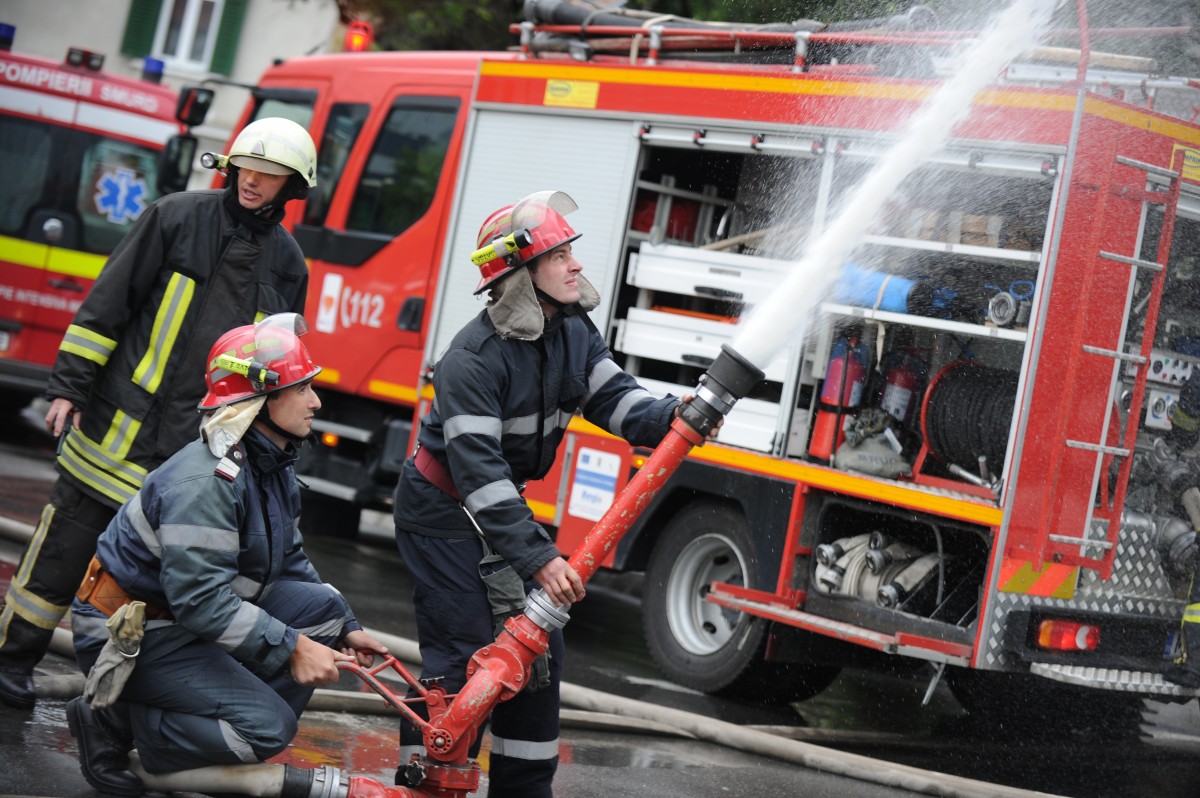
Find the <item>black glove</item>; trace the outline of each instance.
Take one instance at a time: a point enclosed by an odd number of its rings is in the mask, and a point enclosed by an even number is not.
[[[1200,377],[1194,372],[1181,386],[1179,400],[1170,406],[1168,414],[1172,427],[1169,437],[1171,443],[1180,449],[1189,448],[1200,438]]]
[[[493,618],[493,636],[498,637],[503,629],[504,623],[510,618],[523,613],[526,597],[524,583],[504,558],[494,553],[484,557],[479,564],[479,575],[485,585]],[[549,656],[548,652],[536,658],[531,667],[531,677],[526,686],[526,690],[532,692],[550,685],[549,666]]]

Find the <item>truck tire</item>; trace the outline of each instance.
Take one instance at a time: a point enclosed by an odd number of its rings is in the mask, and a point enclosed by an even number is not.
[[[302,493],[302,504],[299,525],[302,534],[326,536],[344,539],[354,539],[358,537],[361,520],[360,508],[348,502],[324,495],[306,491]]]
[[[758,565],[753,556],[747,523],[741,512],[727,504],[701,500],[685,507],[670,521],[655,544],[646,572],[643,605],[645,634],[649,650],[662,673],[679,684],[709,693],[761,701],[782,702],[811,698],[830,684],[840,669],[801,663],[765,662],[762,657],[768,638],[768,621],[705,601],[713,580],[735,585],[751,584]]]

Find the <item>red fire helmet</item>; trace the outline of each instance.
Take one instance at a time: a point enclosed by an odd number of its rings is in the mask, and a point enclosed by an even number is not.
[[[581,237],[567,222],[564,216],[577,210],[578,206],[569,195],[560,191],[542,191],[526,196],[513,205],[503,206],[490,214],[485,220],[477,236],[477,252],[497,240],[521,231],[528,235],[529,243],[510,253],[502,244],[496,243],[496,257],[480,264],[481,279],[473,293],[478,294],[515,270],[554,248]]]
[[[312,379],[322,370],[314,365],[306,348],[298,338],[309,330],[304,318],[295,312],[270,315],[256,324],[237,327],[221,336],[210,350],[205,377],[207,392],[198,409],[202,411],[214,410],[225,405],[263,395]]]

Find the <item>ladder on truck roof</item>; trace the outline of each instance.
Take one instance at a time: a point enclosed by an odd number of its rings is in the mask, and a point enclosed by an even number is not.
[[[1140,350],[1134,353],[1088,344],[1081,345],[1086,355],[1110,358],[1125,364],[1134,372],[1134,386],[1124,429],[1114,434],[1114,425],[1119,427],[1115,405],[1105,441],[1065,440],[1065,447],[1096,452],[1100,484],[1093,519],[1103,523],[1087,523],[1082,535],[1049,534],[1047,554],[1056,561],[1096,570],[1104,580],[1111,576],[1141,414],[1153,346],[1180,197],[1183,150],[1178,150],[1174,158],[1179,167],[1163,168],[1121,156],[1116,157],[1117,164],[1145,171],[1148,185],[1151,175],[1167,181],[1167,189],[1147,188],[1143,190],[1142,202],[1163,207],[1163,218],[1155,262],[1101,250],[1097,254],[1098,259],[1119,269],[1143,270],[1154,274],[1143,322]],[[1120,461],[1115,482],[1110,491],[1108,474],[1115,460]],[[1127,327],[1124,338],[1129,339]]]

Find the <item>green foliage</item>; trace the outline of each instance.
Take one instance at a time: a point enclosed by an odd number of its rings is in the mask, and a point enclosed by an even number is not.
[[[374,20],[377,47],[387,50],[447,50],[502,49],[516,44],[517,38],[508,31],[509,25],[522,19],[522,0],[342,0],[343,11],[347,17],[362,17]]]

